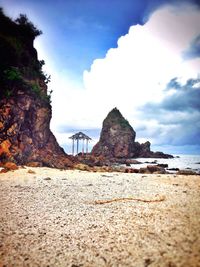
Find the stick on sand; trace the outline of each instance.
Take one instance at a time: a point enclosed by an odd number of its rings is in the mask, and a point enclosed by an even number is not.
[[[132,201],[149,202],[147,203],[154,202],[160,202],[165,200],[166,199],[165,196],[160,196],[159,198],[151,199],[144,199],[131,197],[123,198],[118,198],[103,200],[98,200],[94,201],[93,205],[94,204],[97,205],[101,204],[105,204],[114,202],[123,201],[130,201],[134,200]]]

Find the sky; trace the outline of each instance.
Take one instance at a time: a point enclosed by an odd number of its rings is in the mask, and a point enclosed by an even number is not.
[[[21,13],[26,15],[44,33],[35,39],[34,45],[38,52],[38,57],[45,60],[45,72],[51,75],[49,90],[53,89],[52,98],[52,113],[51,128],[59,143],[67,153],[71,153],[71,141],[68,137],[76,132],[82,131],[91,137],[90,149],[98,141],[103,121],[110,110],[117,107],[132,126],[136,132],[136,141],[143,142],[150,140],[152,149],[174,154],[200,154],[200,12],[200,0],[194,0],[76,0],[55,1],[51,0],[0,0],[0,5],[8,16],[14,19]]]

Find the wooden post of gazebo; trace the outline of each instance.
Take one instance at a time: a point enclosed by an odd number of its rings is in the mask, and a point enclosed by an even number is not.
[[[88,153],[88,139],[86,139],[86,153]]]
[[[79,145],[79,139],[77,137],[76,141],[77,139],[77,153],[78,155]]]
[[[74,155],[74,139],[72,139],[72,155]]]
[[[78,141],[77,142],[77,153],[78,155],[79,145],[79,140],[82,140],[82,153],[84,156],[84,150],[85,142],[84,142],[86,139],[86,153],[88,153],[88,143],[90,139],[91,141],[91,138],[83,133],[81,132],[79,132],[70,137],[68,138],[72,139],[72,153],[74,156],[74,140]]]
[[[83,139],[82,142],[82,155],[84,155],[84,140],[86,139]]]

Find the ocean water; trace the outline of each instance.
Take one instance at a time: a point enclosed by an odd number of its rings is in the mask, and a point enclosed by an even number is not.
[[[200,173],[200,155],[174,155],[174,158],[166,159],[147,158],[138,158],[136,159],[140,162],[142,162],[142,164],[135,164],[131,165],[131,167],[136,168],[146,167],[148,165],[152,165],[152,162],[156,161],[157,164],[161,163],[164,164],[168,164],[168,168],[178,168],[181,170],[185,170],[190,169],[195,171],[198,173]]]

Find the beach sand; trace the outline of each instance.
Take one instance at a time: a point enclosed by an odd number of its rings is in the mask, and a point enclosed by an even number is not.
[[[138,267],[157,266],[173,267],[178,266],[200,266],[200,176],[157,175],[114,173],[96,173],[73,170],[64,171],[47,168],[30,168],[26,167],[15,171],[0,174],[0,266],[74,266],[134,266]]]

